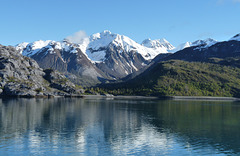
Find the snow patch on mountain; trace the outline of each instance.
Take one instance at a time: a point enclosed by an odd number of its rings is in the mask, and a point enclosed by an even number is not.
[[[151,48],[146,47],[137,43],[128,37],[123,35],[115,34],[107,30],[106,30],[101,33],[96,33],[89,37],[90,42],[87,47],[85,52],[88,58],[94,62],[100,62],[105,60],[106,51],[107,49],[110,45],[116,47],[116,50],[117,48],[119,52],[135,52],[139,53],[147,60],[152,59],[160,53],[167,53],[168,51],[164,49],[162,50],[158,50]]]
[[[88,49],[97,50],[99,50],[101,48],[106,48],[117,36],[116,34],[112,34],[110,31],[106,31],[106,29],[104,32],[100,33],[92,34],[94,35],[90,36],[89,41],[90,39],[90,43],[88,45]]]
[[[24,49],[20,50],[19,48],[20,52],[21,54],[22,52],[22,55],[30,57],[31,56],[37,53],[38,51],[39,53],[39,50],[47,46],[48,46],[49,43],[53,41],[49,40],[45,41],[41,40],[38,40],[40,41],[36,41],[32,43],[27,44],[27,45]],[[19,47],[19,45],[16,46]]]
[[[81,49],[87,56],[91,61],[95,62],[99,62],[104,61],[106,53],[106,51],[105,51],[107,47],[116,37],[116,35],[111,33],[110,31],[105,31],[101,33],[99,33],[93,34],[93,35],[89,37],[89,44],[85,44],[84,47],[86,47],[85,49]]]
[[[18,44],[15,46],[16,50],[20,52],[21,54],[24,48],[25,49],[29,43],[27,42],[23,42],[19,44]]]
[[[47,49],[47,53],[48,52],[51,54],[55,53],[54,52],[54,50],[63,50],[68,51],[72,53],[76,53],[77,52],[73,46],[72,47],[72,43],[71,43],[64,41],[59,42],[50,40],[44,41],[40,40],[32,43],[21,43],[17,45],[16,44],[16,48],[22,55],[30,57],[40,52],[44,49]]]
[[[170,52],[175,52],[185,49],[185,48],[194,47],[196,46],[196,49],[200,49],[207,48],[217,43],[217,41],[213,39],[209,38],[208,38],[204,40],[199,40],[192,42],[188,42],[181,44]]]
[[[213,39],[209,38],[208,38],[204,40],[198,40],[192,43],[192,46],[203,46],[201,47],[206,48],[211,46],[217,43],[217,41]]]
[[[47,46],[50,42],[53,42],[50,40],[44,41],[42,40],[38,40],[40,41],[36,41],[32,43],[30,43],[31,47],[31,50],[35,50],[40,49]]]
[[[166,51],[174,49],[175,47],[169,43],[166,39],[162,38],[164,39],[159,39],[155,40],[147,39],[142,42],[142,45],[146,47],[155,49],[156,50],[162,51]]]
[[[191,44],[193,43],[189,42],[185,42],[187,43],[183,43],[181,44],[171,51],[172,52],[174,53],[175,52],[182,50],[186,48],[191,47]]]

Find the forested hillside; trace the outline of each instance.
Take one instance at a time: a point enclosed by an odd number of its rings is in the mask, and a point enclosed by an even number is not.
[[[177,60],[172,60],[168,61],[164,61],[157,64],[152,68],[146,71],[135,78],[129,81],[123,83],[109,84],[99,86],[100,90],[106,91],[113,94],[134,95],[171,96],[211,96],[229,96],[240,97],[240,69],[236,67],[227,66],[225,65],[217,64],[216,60],[211,63],[193,62],[189,62]]]

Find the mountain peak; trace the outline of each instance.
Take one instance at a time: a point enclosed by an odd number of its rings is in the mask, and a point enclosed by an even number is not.
[[[145,39],[142,43],[143,46],[150,48],[156,49],[163,48],[167,48],[165,49],[170,50],[174,49],[174,46],[173,46],[165,39],[164,38],[160,39],[152,40],[149,38],[147,39]]]
[[[213,39],[209,38],[208,38],[204,40],[198,40],[191,43],[191,46],[201,46],[201,45],[209,47],[210,46],[216,43],[217,41]]]
[[[203,48],[207,48],[217,43],[217,41],[213,39],[209,38],[202,40],[197,40],[193,42],[187,42],[179,45],[179,46],[172,50],[172,52],[176,52],[182,50],[186,48],[192,47],[196,47],[195,46],[199,49]]]
[[[110,40],[114,40],[112,39],[116,38],[117,34],[114,34],[112,33],[108,30],[104,30],[104,31],[100,33],[96,33],[90,36],[90,41],[99,40],[100,38],[104,38],[107,39],[108,38]]]

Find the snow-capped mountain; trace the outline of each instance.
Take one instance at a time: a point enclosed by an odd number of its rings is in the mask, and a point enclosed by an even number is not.
[[[25,56],[29,56],[30,57],[36,54],[41,51],[42,48],[49,48],[49,53],[52,49],[50,47],[57,49],[64,49],[68,52],[68,49],[72,49],[72,47],[80,49],[91,61],[96,62],[103,62],[106,58],[105,59],[106,53],[106,51],[105,51],[110,44],[116,47],[121,51],[118,52],[136,52],[140,54],[144,57],[144,59],[148,60],[152,59],[160,53],[167,53],[169,49],[170,50],[174,49],[174,48],[169,42],[164,39],[158,40],[145,40],[142,45],[139,44],[127,37],[126,36],[112,33],[106,30],[101,33],[97,33],[92,35],[88,38],[85,39],[85,42],[78,44],[71,43],[66,40],[58,42],[56,41],[49,40],[45,41],[40,40],[32,43],[28,43],[24,42],[17,45],[16,48],[21,53]],[[55,45],[55,47],[51,46]]]
[[[50,40],[44,41],[41,40],[30,43],[22,42],[15,47],[22,55],[30,57],[36,60],[42,68],[52,68],[65,73],[68,77],[75,77],[72,75],[80,76],[80,80],[87,80],[91,84],[92,80],[95,82],[103,82],[107,80],[114,80],[122,78],[133,73],[140,73],[154,62],[163,61],[161,60],[177,59],[193,61],[205,61],[212,57],[217,57],[221,58],[239,56],[239,49],[240,34],[236,35],[228,41],[222,42],[218,42],[215,40],[209,38],[205,40],[198,40],[194,42],[187,42],[178,46],[176,48],[164,39],[153,40],[149,39],[144,40],[141,44],[139,44],[126,36],[112,33],[109,31],[104,31],[101,33],[97,33],[85,38],[81,39],[81,43],[74,43],[66,38],[62,41],[54,41]]]
[[[128,37],[126,36],[112,33],[109,31],[104,31],[101,33],[96,33],[89,37],[89,43],[86,49],[85,54],[90,60],[96,64],[96,66],[111,77],[118,79],[141,69],[149,63],[151,59],[152,59],[160,53],[150,48],[148,48],[137,43]]]
[[[147,65],[154,57],[161,53],[168,53],[173,47],[170,43],[165,40],[158,40],[153,48],[146,45],[142,45],[123,35],[115,34],[108,31],[103,31],[102,33],[98,33],[94,34],[89,37],[84,38],[80,44],[73,43],[66,39],[62,41],[54,41],[50,40],[44,41],[40,40],[32,43],[27,43],[25,42],[17,45],[16,48],[22,55],[30,57],[35,59],[39,64],[43,68],[51,68],[56,69],[62,72],[76,73],[79,75],[85,75],[93,77],[97,80],[101,79],[116,79],[121,78],[125,76],[141,69]]]
[[[182,50],[186,48],[193,47],[197,46],[196,47],[201,49],[203,48],[207,48],[217,43],[217,41],[213,39],[209,38],[208,38],[204,40],[199,40],[192,42],[188,42],[181,44],[174,49],[173,48],[171,52],[174,52],[172,53]]]
[[[194,42],[193,42],[191,46],[203,46],[203,48],[209,47],[217,43],[217,41],[213,39],[209,38],[208,38],[204,40],[198,40]]]
[[[159,39],[155,40],[147,39],[144,40],[141,45],[145,46],[146,47],[150,48],[158,52],[159,53],[167,53],[174,49],[175,47],[169,43],[166,39],[162,38],[164,39]]]
[[[217,61],[225,59],[228,58],[229,60],[220,62],[225,65],[228,65],[239,66],[239,61],[227,62],[232,59],[229,58],[239,58],[240,56],[240,34],[239,34],[234,36],[234,37],[227,41],[218,42],[212,39],[202,40],[198,40],[192,43],[188,43],[183,46],[188,47],[189,48],[185,48],[170,55],[160,60],[160,61],[173,60],[171,59],[178,60],[190,61],[199,62],[197,61],[206,62],[211,62],[217,63],[214,61],[218,60]]]
[[[45,52],[48,52],[53,53],[54,49],[63,50],[68,51],[71,53],[74,53],[75,48],[80,47],[77,45],[73,45],[73,44],[68,42],[64,40],[59,42],[50,40],[42,41],[44,40],[40,40],[30,43],[24,42],[17,45],[16,48],[22,55],[30,57],[35,55],[41,52],[42,52],[43,49],[47,49],[49,50]],[[68,50],[72,50],[70,51]]]
[[[156,49],[158,50],[145,46],[141,45],[137,43],[128,37],[127,36],[111,33],[112,32],[106,30],[101,33],[96,33],[89,37],[89,43],[86,49],[86,54],[89,58],[91,60],[96,62],[100,62],[105,60],[106,58],[106,50],[110,45],[114,47],[117,47],[119,53],[124,52],[131,53],[137,53],[141,54],[144,59],[148,60],[152,59],[160,53],[167,53],[168,51],[163,48],[163,50],[159,50],[160,48]]]

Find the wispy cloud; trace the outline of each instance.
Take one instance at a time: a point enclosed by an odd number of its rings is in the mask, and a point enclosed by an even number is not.
[[[73,43],[82,44],[82,43],[87,41],[88,40],[88,36],[85,31],[81,30],[77,32],[70,36],[66,37],[67,40]]]

